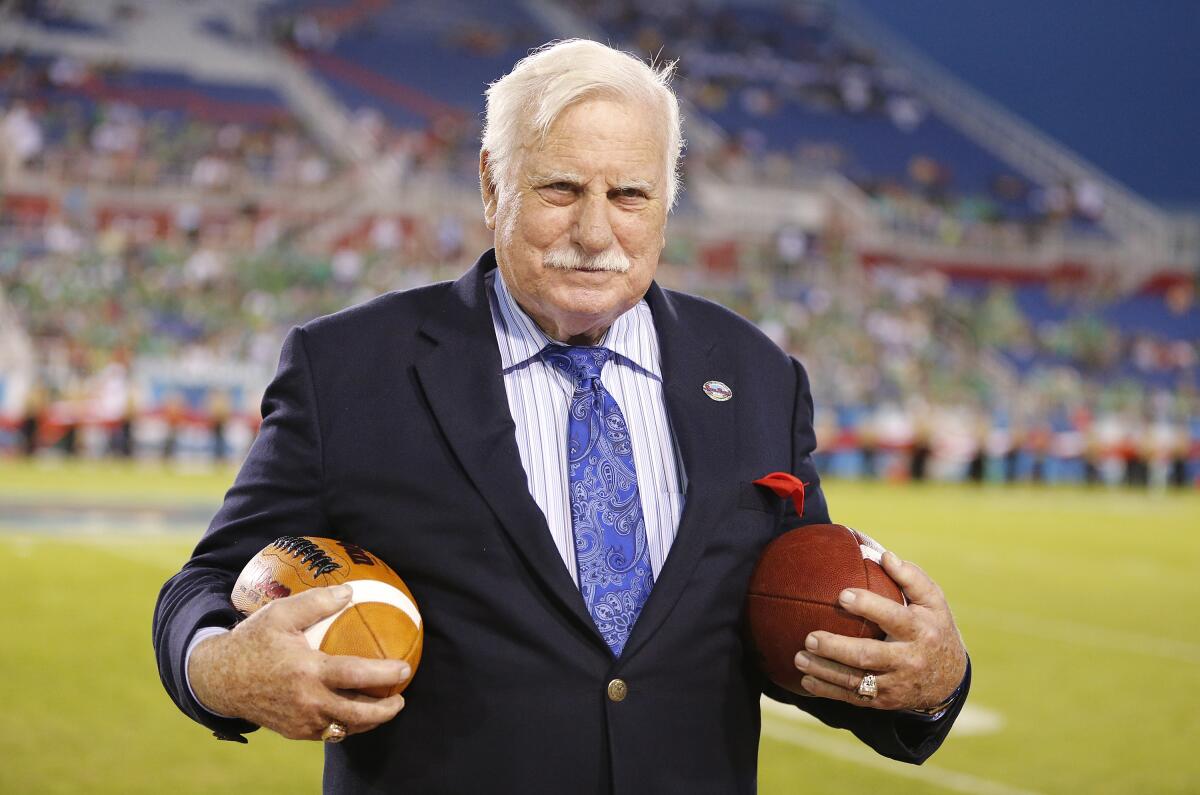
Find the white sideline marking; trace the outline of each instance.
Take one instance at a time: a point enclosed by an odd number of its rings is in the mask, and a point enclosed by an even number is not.
[[[995,733],[1003,729],[1005,722],[1002,714],[994,710],[968,703],[963,708],[956,719],[951,731],[952,736],[976,736]],[[764,696],[761,700],[761,709],[765,713],[803,725],[816,727],[823,725],[819,720],[807,713],[793,706],[781,703]]]
[[[1189,641],[1112,629],[1082,622],[1044,617],[1026,613],[956,605],[955,612],[1009,632],[1056,641],[1066,642],[1132,654],[1139,654],[1195,664],[1200,662],[1200,644]]]
[[[967,703],[960,712],[951,730],[950,735],[955,736],[975,736],[995,733],[1001,731],[1006,723],[1002,714],[997,711]]]
[[[968,774],[936,767],[928,764],[916,766],[894,761],[878,755],[864,746],[858,747],[837,739],[824,736],[812,730],[773,722],[764,722],[762,729],[764,734],[774,739],[802,747],[829,756],[901,777],[917,780],[943,789],[968,795],[1040,795],[1034,791],[1015,787]]]
[[[845,761],[885,772],[896,776],[915,780],[947,790],[972,795],[1041,795],[1035,791],[1012,786],[969,774],[937,767],[929,764],[915,766],[888,759],[861,745],[848,742],[801,725],[806,720],[816,721],[798,709],[764,699],[763,704],[767,716],[762,725],[763,734],[774,739]]]
[[[141,565],[150,565],[161,568],[165,571],[176,569],[186,561],[189,554],[187,550],[163,549],[156,545],[146,546],[146,541],[177,540],[179,536],[166,533],[150,533],[131,535],[110,536],[99,534],[74,532],[78,529],[76,525],[72,531],[52,535],[6,534],[0,531],[0,541],[14,546],[14,553],[23,558],[31,557],[42,546],[59,543],[78,544],[96,548],[100,553]]]

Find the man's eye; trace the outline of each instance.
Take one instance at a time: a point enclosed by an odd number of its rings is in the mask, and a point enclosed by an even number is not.
[[[549,189],[558,192],[572,192],[575,186],[570,183],[559,181],[546,186]]]
[[[623,199],[636,199],[645,198],[645,194],[641,189],[635,188],[625,188],[615,191],[615,197]]]

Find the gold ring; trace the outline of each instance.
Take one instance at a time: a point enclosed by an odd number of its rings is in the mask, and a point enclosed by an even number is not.
[[[872,701],[878,694],[878,688],[876,678],[873,674],[866,674],[861,681],[856,692],[860,701]]]
[[[320,736],[321,740],[327,743],[338,743],[344,740],[347,735],[347,729],[345,725],[337,721],[331,721],[327,727],[322,732]]]

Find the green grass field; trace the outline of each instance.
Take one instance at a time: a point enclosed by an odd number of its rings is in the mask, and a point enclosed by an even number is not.
[[[826,485],[837,520],[866,530],[905,557],[920,562],[949,595],[977,671],[968,712],[938,754],[920,769],[873,756],[849,736],[774,710],[765,711],[760,773],[762,793],[1065,793],[1200,793],[1200,758],[1192,749],[1200,733],[1200,643],[1195,632],[1200,605],[1200,495],[1019,488],[922,487],[834,483]],[[16,574],[2,580],[1,661],[0,793],[269,792],[317,792],[322,752],[316,743],[290,743],[262,731],[247,746],[218,742],[176,711],[158,682],[150,646],[150,620],[157,589],[183,561],[233,473],[178,474],[154,468],[75,465],[34,467],[0,463],[0,554]]]

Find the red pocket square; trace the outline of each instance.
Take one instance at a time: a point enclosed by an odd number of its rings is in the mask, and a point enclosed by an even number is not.
[[[804,513],[805,484],[793,475],[785,472],[774,472],[752,482],[755,484],[768,488],[782,498],[792,497],[798,515],[802,517]]]

